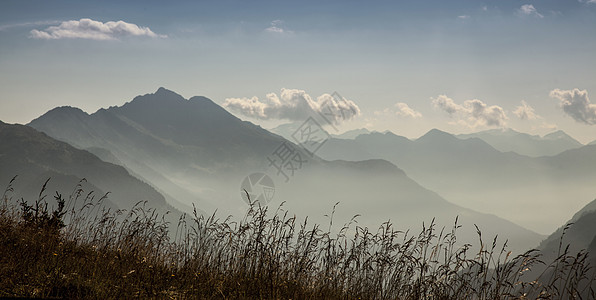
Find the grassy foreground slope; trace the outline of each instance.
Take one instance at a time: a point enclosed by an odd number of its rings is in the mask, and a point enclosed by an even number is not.
[[[127,298],[132,296],[147,298],[184,298],[349,299],[498,299],[521,298],[564,299],[579,296],[594,297],[592,272],[585,251],[574,255],[565,253],[551,263],[544,274],[527,280],[522,276],[530,269],[541,266],[540,256],[534,249],[514,258],[495,238],[485,243],[479,231],[480,245],[455,247],[457,221],[452,229],[439,229],[431,224],[415,235],[394,229],[390,223],[381,224],[376,230],[358,227],[354,221],[341,228],[338,234],[331,234],[333,211],[328,225],[312,225],[297,219],[282,209],[270,213],[265,208],[251,207],[243,220],[236,222],[203,217],[196,214],[181,218],[172,235],[168,234],[168,225],[153,209],[146,209],[141,202],[128,211],[101,209],[101,201],[81,198],[84,192],[78,189],[70,196],[55,195],[54,200],[48,201],[43,188],[38,200],[29,203],[15,201],[11,182],[0,200],[0,296],[91,298]],[[85,202],[83,208],[75,210],[68,205],[76,200]]]

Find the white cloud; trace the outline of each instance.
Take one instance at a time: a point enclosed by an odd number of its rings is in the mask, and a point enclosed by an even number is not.
[[[380,111],[375,111],[374,114],[377,115],[396,115],[404,117],[415,118],[421,118],[422,116],[421,112],[416,111],[408,106],[408,104],[400,102],[399,102],[394,105],[395,109],[391,108],[385,108],[384,110]]]
[[[436,107],[441,109],[448,113],[448,114],[452,115],[456,113],[461,110],[464,110],[464,108],[453,101],[453,99],[449,98],[445,95],[441,95],[435,99],[431,98],[433,103]]]
[[[242,113],[247,116],[259,119],[268,119],[265,111],[269,106],[264,103],[259,101],[258,97],[254,96],[250,98],[227,98],[224,103],[223,106]]]
[[[288,30],[284,27],[283,22],[282,20],[275,20],[270,23],[270,27],[268,27],[264,30],[271,33],[283,34],[286,33],[292,33],[292,31]]]
[[[596,4],[596,0],[579,0],[579,2],[584,3],[592,4]]]
[[[464,101],[461,105],[456,103],[450,98],[445,95],[441,95],[434,99],[431,98],[434,106],[448,113],[450,116],[458,118],[456,123],[473,128],[479,126],[491,126],[504,127],[506,124],[507,117],[504,110],[499,106],[495,105],[489,106],[480,100],[476,99]]]
[[[468,15],[461,15],[457,17],[459,18],[457,19],[465,20],[470,18],[470,16]]]
[[[312,115],[321,113],[328,117],[335,124],[339,124],[344,121],[349,120],[360,114],[360,109],[354,102],[346,99],[341,99],[336,96],[328,94],[324,94],[318,97],[316,101],[303,90],[282,88],[279,96],[274,93],[268,93],[262,102],[257,96],[249,98],[227,98],[223,105],[224,107],[242,114],[249,117],[265,120],[274,119],[283,119],[295,121],[305,120]]]
[[[596,104],[592,104],[589,99],[587,90],[574,89],[572,90],[565,90],[555,89],[550,92],[550,97],[556,98],[560,100],[563,111],[577,121],[585,124],[594,125],[596,124]]]
[[[544,16],[538,12],[536,8],[531,4],[524,4],[526,5],[522,5],[519,10],[518,9],[519,14],[527,16],[534,16],[539,18],[543,18]]]
[[[423,117],[421,113],[412,109],[405,103],[396,103],[395,106],[397,110],[396,109],[396,114],[401,116],[414,118],[418,118]]]
[[[164,38],[168,36],[155,34],[151,29],[122,21],[110,21],[105,23],[85,18],[84,19],[65,21],[57,26],[51,26],[43,30],[31,30],[29,35],[33,38],[44,39],[54,39],[75,38],[99,40],[114,40],[126,36],[145,36],[155,38],[159,37]]]
[[[524,120],[535,120],[541,118],[540,116],[536,114],[534,108],[533,108],[524,101],[522,101],[520,106],[517,106],[515,110],[513,112],[519,119]]]

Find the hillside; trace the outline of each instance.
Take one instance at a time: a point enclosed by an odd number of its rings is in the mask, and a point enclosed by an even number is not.
[[[97,198],[109,192],[109,198],[105,203],[108,207],[129,209],[139,201],[147,201],[150,206],[165,211],[176,211],[167,204],[163,196],[147,184],[130,175],[123,167],[102,161],[94,155],[86,151],[77,149],[64,142],[58,141],[30,127],[22,125],[11,125],[0,122],[0,182],[4,188],[14,176],[18,176],[14,184],[15,194],[14,199],[23,198],[32,201],[36,199],[44,182],[50,177],[46,193],[51,196],[57,191],[68,197],[83,177],[88,181],[82,185],[85,193],[94,192]]]
[[[572,253],[587,249],[593,248],[594,241],[596,240],[596,199],[595,199],[579,211],[570,219],[564,225],[559,228],[540,244],[541,245],[537,248],[543,251],[548,258],[556,257],[561,243],[563,248],[569,243],[569,249]],[[592,255],[596,254],[595,251]]]

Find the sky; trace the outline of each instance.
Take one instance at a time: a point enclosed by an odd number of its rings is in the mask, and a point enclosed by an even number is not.
[[[415,138],[434,128],[454,133],[466,133],[489,129],[510,128],[527,133],[543,135],[556,130],[563,130],[584,144],[596,140],[596,0],[393,1],[186,1],[167,3],[160,1],[8,1],[0,1],[0,121],[26,124],[54,107],[66,105],[78,107],[89,113],[132,100],[135,96],[155,92],[160,86],[172,90],[187,98],[199,95],[210,98],[239,117],[270,128],[283,123],[304,121],[310,113],[318,112],[334,92],[346,99],[333,104],[344,106],[355,114],[336,123],[338,132],[358,128],[381,131],[390,130],[399,135]]]

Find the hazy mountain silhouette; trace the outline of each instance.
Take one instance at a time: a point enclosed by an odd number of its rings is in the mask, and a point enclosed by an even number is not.
[[[479,138],[460,139],[448,133],[434,129],[414,141],[389,132],[360,135],[353,140],[330,139],[318,153],[324,159],[360,160],[379,158],[386,159],[403,169],[409,176],[426,187],[439,193],[454,203],[479,211],[493,213],[535,230],[544,232],[553,230],[569,216],[596,195],[596,170],[596,146],[584,146],[577,149],[568,150],[555,156],[534,158],[525,156],[512,152],[500,152]]]
[[[468,134],[458,134],[457,138],[466,139],[475,137],[483,140],[496,149],[503,152],[507,152],[512,151],[516,153],[533,157],[546,156],[550,156],[555,155],[567,150],[582,147],[582,144],[561,130],[553,132],[542,137],[518,132],[512,129],[494,129]]]
[[[86,193],[93,191],[98,198],[110,191],[109,198],[105,203],[108,207],[129,208],[140,201],[147,201],[150,207],[158,208],[162,211],[174,211],[165,201],[164,197],[147,184],[130,175],[123,167],[105,162],[89,152],[77,149],[64,142],[58,141],[30,127],[22,125],[11,125],[0,122],[0,182],[3,186],[7,185],[13,176],[18,176],[14,184],[16,199],[22,197],[30,202],[36,200],[45,180],[50,179],[46,194],[51,198],[55,191],[61,192],[66,199],[84,177],[88,181],[82,185]],[[49,203],[53,204],[52,199],[47,199]]]
[[[358,135],[371,133],[372,132],[365,128],[361,128],[359,129],[355,129],[347,131],[341,134],[331,134],[331,136],[336,138],[343,139],[353,139],[357,137]]]
[[[198,207],[210,212],[217,208],[220,213],[242,215],[247,209],[240,197],[240,184],[245,176],[253,172],[267,171],[276,182],[274,207],[284,201],[288,210],[301,216],[308,215],[311,221],[327,222],[323,215],[330,213],[335,202],[341,202],[336,215],[336,222],[344,222],[356,214],[362,214],[359,223],[376,226],[388,218],[402,228],[418,227],[436,217],[439,226],[450,226],[457,215],[466,226],[468,242],[475,241],[472,223],[477,223],[490,234],[498,233],[510,237],[511,243],[518,250],[538,243],[542,236],[491,215],[484,215],[449,203],[435,193],[424,188],[408,177],[404,172],[385,160],[370,160],[357,162],[337,161],[325,161],[300,151],[305,162],[288,180],[279,174],[267,159],[282,145],[288,145],[291,152],[298,153],[298,147],[279,136],[249,122],[241,121],[207,98],[193,97],[187,100],[161,87],[156,93],[139,96],[120,107],[102,109],[90,115],[73,108],[56,108],[28,124],[54,137],[84,149],[93,147],[106,149],[129,169],[150,182],[166,194],[187,204],[197,203]]]
[[[300,127],[304,122],[292,122],[288,123],[282,124],[274,128],[270,129],[270,131],[283,137],[288,140],[293,140],[292,136]],[[347,131],[341,134],[336,134],[328,132],[330,136],[340,139],[353,139],[359,135],[363,134],[367,134],[372,132],[365,128],[361,128],[359,129],[355,129]]]
[[[582,299],[593,299],[593,294],[589,289],[596,290],[596,282],[592,282],[590,287],[588,281],[596,275],[596,199],[580,210],[569,220],[540,243],[538,247],[541,261],[545,262],[545,265],[537,264],[533,268],[527,269],[523,276],[527,280],[531,280],[540,276],[547,279],[552,277],[555,270],[573,273],[575,270],[570,268],[567,264],[576,260],[580,261],[582,257],[577,255],[583,251],[587,251],[587,256],[584,262],[589,269],[585,270],[586,274],[586,278],[579,282],[578,297]],[[563,262],[555,263],[558,258],[563,258],[567,256],[567,263]]]
[[[304,121],[286,123],[279,125],[271,129],[269,129],[269,131],[282,137],[287,140],[291,141],[296,140],[294,136],[299,128],[304,124],[306,120]],[[331,136],[333,136],[332,134],[327,131],[323,128],[319,129]]]
[[[434,217],[438,228],[445,226],[450,229],[456,216],[459,216],[459,224],[463,225],[458,236],[463,241],[474,242],[478,239],[473,225],[477,224],[486,236],[500,235],[502,241],[508,239],[513,250],[522,252],[521,246],[531,241],[541,241],[544,237],[510,222],[491,214],[484,214],[452,204],[437,194],[423,187],[410,178],[400,169],[384,160],[374,159],[356,162],[341,160],[321,163],[306,169],[293,179],[291,185],[280,194],[281,199],[289,199],[291,195],[305,195],[305,197],[297,197],[287,203],[288,210],[312,214],[317,211],[329,213],[333,201],[342,201],[336,213],[340,220],[359,214],[364,216],[359,219],[359,225],[374,228],[379,225],[379,221],[390,219],[396,228],[420,229],[423,221],[427,226]]]
[[[257,169],[261,166],[263,154],[271,152],[283,139],[253,124],[238,119],[210,100],[203,97],[194,97],[188,100],[162,87],[155,93],[136,97],[130,102],[122,106],[99,110],[90,116],[77,108],[63,107],[53,109],[28,125],[84,150],[93,147],[107,149],[128,168],[172,197],[188,204],[200,200],[198,195],[204,196],[215,205],[210,206],[206,205],[205,209],[212,210],[218,207],[216,199],[210,198],[213,184],[227,177],[227,173],[248,169]],[[204,193],[196,193],[197,186]]]
[[[596,239],[596,199],[588,204],[574,215],[573,217],[541,243],[539,247],[544,253],[550,257],[557,257],[559,250],[560,243],[564,249],[568,243],[571,252],[576,252],[585,249],[589,249]],[[564,229],[568,224],[570,224],[563,234]],[[563,238],[561,242],[561,237]]]

